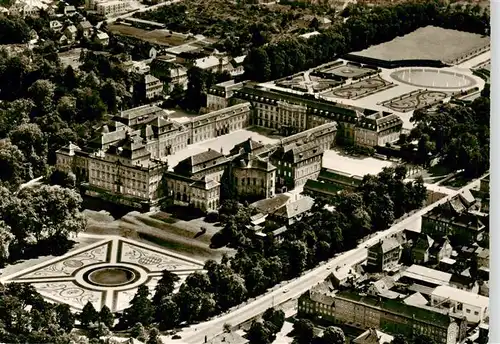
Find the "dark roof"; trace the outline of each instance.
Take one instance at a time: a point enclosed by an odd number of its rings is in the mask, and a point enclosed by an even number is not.
[[[191,174],[195,172],[193,170],[195,166],[207,163],[220,158],[225,158],[223,154],[213,149],[210,149],[206,151],[195,155],[185,159],[181,161],[173,168],[176,173],[186,174],[184,173]],[[228,160],[224,159],[220,163],[226,162]]]
[[[343,190],[343,188],[342,187],[332,183],[324,182],[319,181],[311,179],[308,179],[305,184],[304,186],[304,190],[315,192],[322,194],[331,195],[337,194],[338,192]]]
[[[275,160],[286,161],[292,163],[296,163],[310,158],[319,155],[323,154],[324,149],[315,142],[304,143],[296,142],[291,144],[279,147],[272,155],[272,159]]]
[[[243,156],[242,157],[237,159],[237,163],[234,167],[245,169],[258,169],[264,171],[270,172],[276,169],[276,167],[270,163],[267,159],[260,158],[249,153],[248,153]]]
[[[303,105],[313,112],[322,110],[325,117],[337,118],[339,115],[344,117],[346,122],[350,121],[355,122],[357,115],[356,111],[363,111],[359,109],[324,100],[320,100],[309,98],[305,95],[300,96],[286,92],[282,92],[275,90],[266,90],[248,86],[246,86],[241,89],[234,92],[234,95],[238,98],[242,98],[251,101],[258,101],[262,103],[266,103],[277,104],[278,101],[285,101],[290,103]]]
[[[373,245],[368,248],[369,251],[376,251],[384,253],[389,252],[399,247],[400,247],[400,243],[394,238],[386,238],[381,240],[377,243]]]
[[[222,157],[224,157],[224,155],[217,151],[212,149],[210,149],[205,152],[200,153],[189,158],[187,159],[191,159],[192,165],[193,166],[194,166]]]
[[[285,204],[289,200],[290,196],[283,194],[279,194],[272,198],[261,200],[251,204],[250,206],[257,209],[258,211],[262,213],[267,214],[271,213]]]
[[[314,200],[309,197],[304,197],[292,203],[286,204],[276,210],[273,215],[287,219],[291,219],[310,210],[314,204]]]
[[[156,106],[152,105],[146,105],[134,108],[123,111],[120,113],[119,117],[130,120],[138,117],[151,116],[152,114],[156,114],[160,112],[162,113],[163,111],[162,109]]]
[[[380,299],[369,296],[364,296],[354,292],[348,291],[343,292],[336,293],[336,298],[341,298],[361,303],[372,307],[379,308],[387,312],[393,313],[399,316],[410,318],[413,318],[421,322],[447,328],[452,321],[452,319],[449,315],[423,308],[409,305],[397,300],[385,299]]]
[[[360,118],[357,126],[379,132],[391,128],[402,126],[403,122],[401,118],[395,114],[383,112],[380,112],[375,114],[368,116]]]
[[[353,186],[358,186],[362,181],[363,177],[361,176],[352,175],[337,171],[325,168],[322,168],[318,177],[318,180],[329,182],[335,182],[333,183],[339,182],[343,184],[345,183],[350,184]]]
[[[89,29],[93,27],[91,23],[88,21],[84,21],[79,24],[82,29]]]
[[[242,149],[244,153],[251,153],[265,146],[261,143],[253,140],[254,139],[248,138],[248,139],[240,143],[235,145],[230,151],[230,154],[233,155],[240,154]]]

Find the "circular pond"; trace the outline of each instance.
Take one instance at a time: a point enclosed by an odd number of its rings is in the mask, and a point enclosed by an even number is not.
[[[456,72],[446,71],[435,68],[409,68],[398,70],[389,75],[398,82],[418,87],[440,89],[465,89],[473,87],[477,84],[476,80],[470,76]]]
[[[113,287],[125,285],[133,282],[139,277],[137,273],[131,269],[123,267],[102,267],[89,271],[86,277],[87,282],[95,285],[109,287]]]

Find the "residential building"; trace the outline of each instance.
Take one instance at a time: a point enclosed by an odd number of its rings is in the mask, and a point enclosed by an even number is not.
[[[244,56],[239,56],[232,59],[230,62],[232,68],[230,68],[230,75],[234,77],[239,76],[244,74],[244,67],[243,63],[246,57],[246,55],[242,55]]]
[[[68,16],[70,16],[76,13],[77,13],[76,10],[75,6],[65,6],[64,9],[64,14]]]
[[[482,217],[474,212],[478,203],[468,191],[467,193],[461,193],[444,204],[436,207],[422,216],[422,232],[432,237],[447,236],[456,243],[463,244],[467,244],[483,240],[486,228],[482,221]]]
[[[468,322],[478,324],[488,317],[489,298],[478,294],[448,286],[437,286],[431,296],[431,304],[433,307],[442,308],[452,311],[452,312],[461,314],[466,317]]]
[[[163,92],[163,82],[162,82],[157,78],[152,75],[148,74],[144,76],[144,84],[146,100],[147,99],[149,100],[157,98],[161,96]]]
[[[308,196],[304,196],[296,200],[286,204],[277,209],[268,216],[267,220],[275,223],[281,225],[288,226],[300,221],[314,205],[314,199]]]
[[[242,103],[205,114],[193,118],[190,123],[191,133],[191,137],[188,144],[192,144],[200,142],[233,132],[234,131],[246,128],[249,124],[250,108],[250,103]]]
[[[371,296],[351,291],[343,291],[335,292],[332,285],[325,283],[313,288],[308,292],[299,297],[298,306],[298,315],[303,316],[320,315],[324,320],[334,323],[343,323],[362,330],[376,329],[392,335],[401,334],[409,337],[420,334],[428,336],[438,344],[455,344],[460,342],[465,338],[467,331],[467,325],[465,317],[455,313],[451,314],[443,310],[427,306],[413,306],[400,301]]]
[[[388,270],[394,267],[399,261],[401,257],[402,249],[399,241],[394,238],[386,238],[381,240],[377,243],[369,247],[368,250],[367,268],[373,271],[378,271],[380,272]]]
[[[450,258],[453,252],[453,248],[447,236],[439,237],[433,240],[434,242],[432,246],[429,251],[429,257],[431,262],[436,263],[440,263],[444,259]]]
[[[187,69],[186,68],[182,66],[177,66],[179,67],[172,68],[169,73],[171,82],[170,83],[171,86],[170,91],[172,91],[173,87],[173,85],[180,85],[183,89],[187,89],[188,81],[187,73]]]
[[[489,268],[490,257],[490,253],[489,249],[483,249],[476,251],[477,255],[477,262],[479,267],[485,267]]]
[[[54,20],[53,20],[49,22],[49,28],[54,31],[58,32],[62,30],[63,26],[60,21]]]
[[[38,17],[41,10],[48,11],[50,8],[48,4],[40,0],[21,0],[15,2],[9,9],[9,14],[19,15],[23,17]]]
[[[76,38],[77,32],[77,28],[73,25],[71,25],[67,27],[66,28],[64,31],[64,35],[67,37],[69,41],[74,41]]]
[[[125,12],[129,9],[129,5],[128,1],[118,0],[112,0],[108,1],[102,1],[96,2],[95,7],[95,11],[96,9],[97,13],[104,16],[118,14]]]
[[[229,66],[229,62],[227,58],[225,57],[221,57],[210,55],[212,56],[209,56],[197,59],[194,62],[194,66],[195,66],[203,70],[214,72],[221,72],[230,70]]]
[[[235,188],[238,196],[243,198],[252,199],[265,199],[274,197],[275,191],[275,175],[276,167],[270,163],[268,159],[260,158],[251,153],[247,153],[235,158],[231,165],[230,171]]]
[[[419,334],[425,335],[433,339],[436,343],[449,344],[454,344],[459,342],[465,338],[467,328],[465,320],[458,315],[452,314],[428,307],[419,307],[408,305],[398,300],[380,299],[368,296],[364,296],[354,292],[347,291],[336,293],[334,301],[334,316],[336,321],[340,321],[344,323],[350,323],[354,326],[362,329],[373,328],[377,328],[382,331],[394,334],[402,334],[408,336]]]
[[[88,21],[83,21],[78,24],[78,29],[82,32],[82,36],[86,38],[90,38],[92,34],[93,28],[92,24]]]
[[[308,179],[317,179],[321,168],[324,149],[313,142],[301,143],[303,142],[295,142],[295,143],[279,146],[270,156],[271,161],[277,168],[277,177],[276,186],[278,191],[283,193],[305,184]]]
[[[414,244],[411,249],[411,253],[412,261],[417,264],[423,264],[429,262],[430,258],[430,250],[434,243],[434,240],[426,234],[421,234],[418,238]]]
[[[109,43],[109,36],[107,33],[98,31],[100,32],[97,32],[94,38],[94,41],[104,46],[107,46]]]
[[[387,112],[377,112],[360,118],[355,129],[355,140],[356,144],[363,146],[375,147],[376,146],[385,146],[386,143],[392,143],[397,141],[400,135],[403,123],[400,117],[395,114]]]

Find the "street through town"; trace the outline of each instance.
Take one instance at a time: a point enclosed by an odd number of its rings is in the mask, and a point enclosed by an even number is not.
[[[272,291],[255,299],[251,299],[228,313],[222,315],[203,323],[191,326],[178,333],[182,339],[180,340],[173,340],[166,336],[162,337],[163,343],[201,344],[205,342],[205,337],[209,340],[223,332],[223,325],[227,323],[232,326],[236,326],[245,322],[263,313],[266,309],[276,306],[299,296],[328,277],[328,275],[338,267],[343,268],[353,266],[367,259],[367,251],[366,247],[371,245],[386,237],[403,230],[411,223],[435,207],[446,202],[451,198],[464,191],[479,185],[479,178],[460,189],[455,191],[451,190],[447,196],[405,218],[388,229],[379,233],[361,244],[355,249],[345,252],[341,255],[313,269],[306,272],[301,276],[289,282],[283,282]]]

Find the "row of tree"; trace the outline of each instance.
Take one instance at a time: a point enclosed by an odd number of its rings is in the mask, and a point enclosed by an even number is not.
[[[328,62],[349,52],[362,50],[372,45],[382,43],[411,32],[421,27],[429,25],[436,25],[446,28],[482,34],[490,34],[490,21],[488,11],[481,11],[479,7],[463,6],[451,6],[444,2],[433,0],[421,1],[401,2],[395,5],[370,7],[361,4],[349,7],[345,14],[347,16],[346,21],[337,22],[331,28],[326,30],[321,34],[305,39],[295,37],[251,49],[244,62],[245,78],[262,82],[287,76]]]

